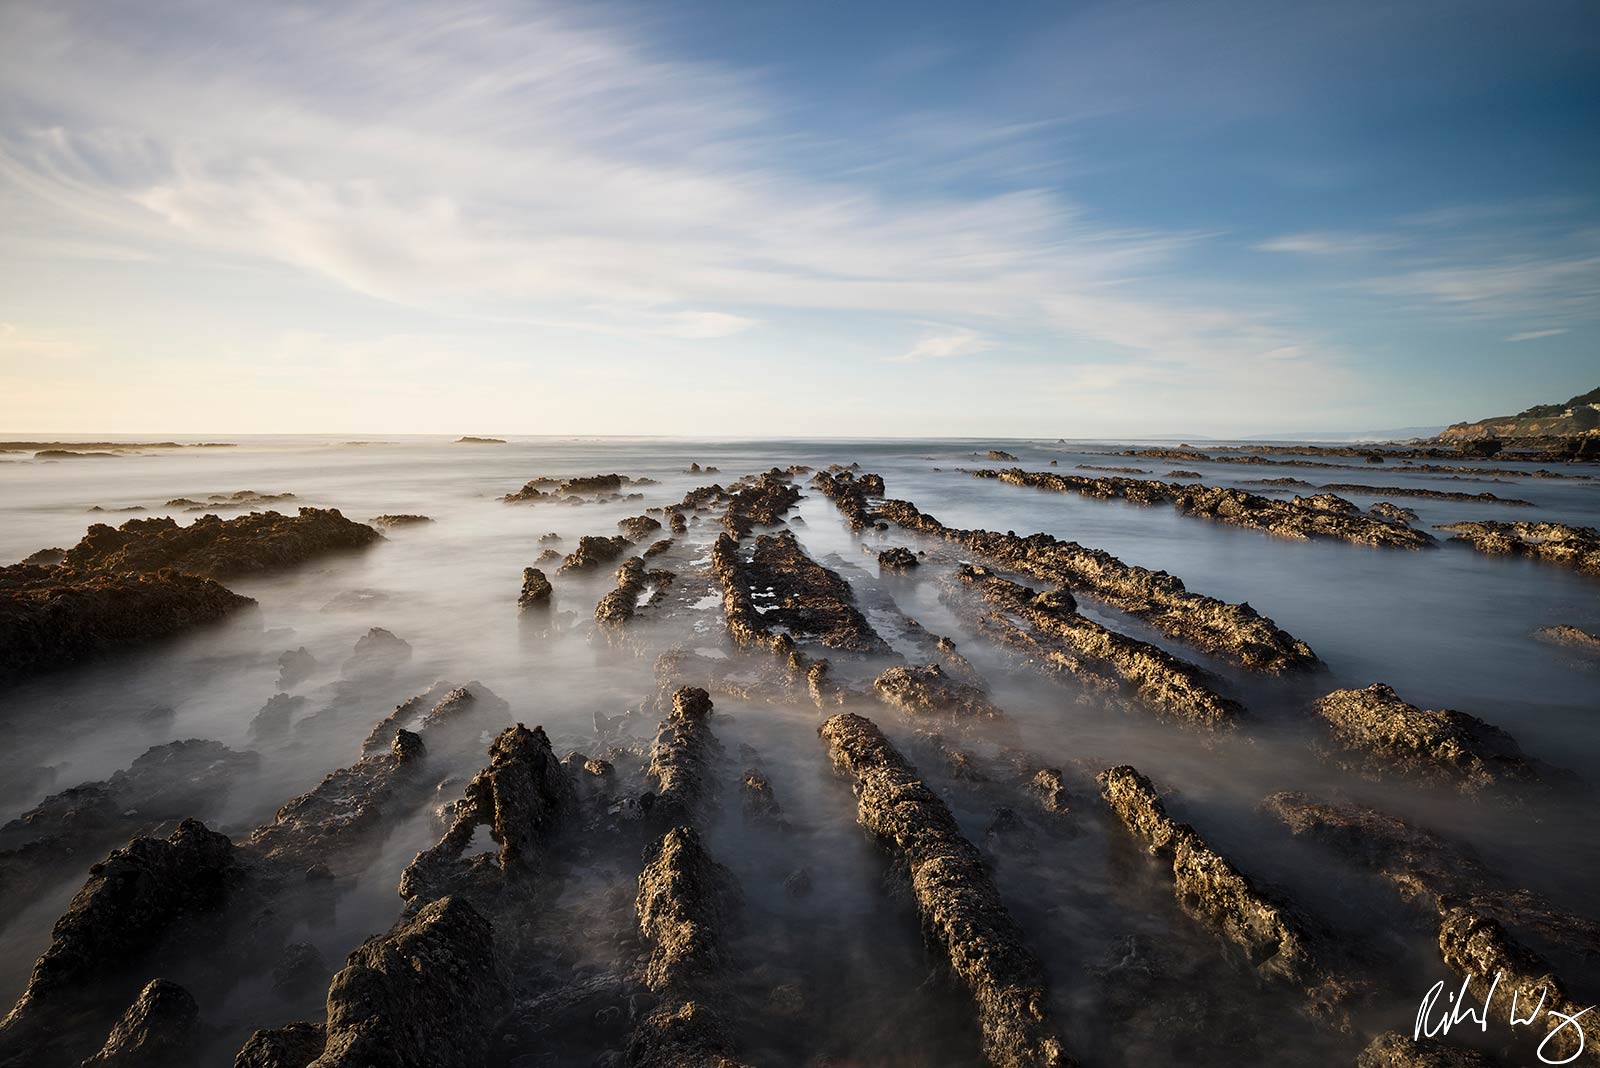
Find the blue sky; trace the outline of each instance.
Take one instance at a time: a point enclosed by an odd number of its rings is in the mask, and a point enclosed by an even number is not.
[[[1086,436],[1382,429],[1496,414],[1600,386],[1600,9],[1592,3],[1183,3],[173,4],[8,3],[0,19],[0,431],[577,433]]]

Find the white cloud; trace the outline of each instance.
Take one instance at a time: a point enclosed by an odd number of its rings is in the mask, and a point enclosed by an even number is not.
[[[1505,340],[1509,342],[1521,342],[1565,334],[1569,331],[1563,327],[1558,329],[1547,329],[1530,331],[1518,333],[1508,336]]]
[[[1396,247],[1396,242],[1391,238],[1380,235],[1366,234],[1341,234],[1308,232],[1280,236],[1254,246],[1259,251],[1290,253],[1318,256],[1342,256],[1363,255],[1390,250]]]
[[[947,330],[927,333],[906,351],[891,358],[891,362],[904,362],[913,363],[933,359],[944,359],[968,356],[991,350],[995,345],[975,331],[962,329]]]

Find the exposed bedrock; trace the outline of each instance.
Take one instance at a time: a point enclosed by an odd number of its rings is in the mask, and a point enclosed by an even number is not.
[[[1592,1000],[1579,1001],[1546,960],[1514,939],[1498,921],[1469,906],[1442,909],[1438,943],[1445,963],[1468,982],[1467,1004],[1486,1006],[1491,1020],[1532,1019],[1529,1031],[1547,1043],[1542,1048],[1544,1063],[1600,1064],[1600,1047],[1593,1041]]]
[[[605,501],[617,498],[623,487],[633,485],[654,485],[656,481],[646,478],[635,479],[615,473],[586,476],[568,477],[539,476],[528,481],[517,491],[499,498],[506,502],[526,502],[535,501],[565,503],[583,503],[587,500]]]
[[[94,1051],[122,1005],[129,1004],[149,976],[135,970],[147,953],[174,935],[200,946],[243,876],[231,841],[193,820],[184,820],[168,839],[137,838],[90,868],[90,877],[55,924],[50,945],[35,963],[25,992],[0,1024],[0,1064],[40,1068],[75,1064]]]
[[[621,535],[605,537],[587,535],[580,538],[577,548],[564,558],[559,570],[563,572],[592,570],[617,559],[632,548],[632,543]]]
[[[238,595],[213,581],[167,569],[150,572],[125,571],[112,573],[27,565],[0,568],[0,679],[19,678],[72,665],[176,635],[255,604],[254,599]]]
[[[418,854],[400,877],[400,894],[411,907],[453,894],[466,895],[487,910],[499,894],[532,877],[542,866],[543,847],[556,835],[576,803],[576,791],[567,771],[555,757],[542,727],[528,728],[520,724],[502,731],[489,748],[490,765],[476,774],[466,787],[462,799],[453,804],[453,821],[438,844]],[[464,857],[478,827],[487,826],[499,849],[498,853]]]
[[[885,485],[879,475],[865,474],[859,476],[852,470],[835,465],[817,473],[812,477],[812,485],[825,496],[831,499],[845,517],[852,530],[859,531],[869,529],[877,524],[868,497],[882,497]]]
[[[281,692],[290,690],[313,675],[318,667],[318,662],[304,645],[292,650],[287,650],[278,657],[278,687]]]
[[[87,783],[51,795],[0,829],[0,899],[20,903],[50,880],[83,868],[113,845],[199,811],[216,811],[239,778],[255,774],[260,762],[256,752],[237,752],[218,742],[191,739],[150,748],[128,767],[103,781]],[[14,914],[0,916],[0,926],[4,926]]]
[[[1557,783],[1570,778],[1569,774],[1526,756],[1508,733],[1471,715],[1453,710],[1423,710],[1402,700],[1392,688],[1380,683],[1358,690],[1337,690],[1317,700],[1316,707],[1342,751],[1335,758],[1374,776],[1396,773],[1470,794],[1501,788]]]
[[[761,605],[764,624],[784,628],[796,635],[814,639],[831,648],[864,653],[886,654],[890,649],[855,605],[851,585],[835,572],[812,559],[801,546],[792,531],[757,536],[746,576],[756,595],[768,603]]]
[[[518,600],[518,607],[525,610],[529,609],[546,608],[551,604],[552,585],[541,569],[533,567],[525,567],[522,573],[522,584]]]
[[[732,494],[723,519],[724,526],[733,537],[740,540],[749,535],[756,526],[769,526],[780,522],[782,517],[800,499],[800,489],[792,483],[790,474],[774,467]]]
[[[1521,499],[1500,497],[1490,492],[1470,493],[1436,490],[1418,487],[1378,486],[1348,483],[1323,484],[1320,489],[1331,492],[1347,492],[1365,495],[1389,497],[1395,496],[1425,498],[1477,503],[1488,503],[1514,506],[1533,507],[1532,502]]]
[[[1107,553],[1040,533],[1025,537],[986,531],[949,528],[907,501],[885,500],[879,513],[902,527],[952,541],[1007,568],[1083,592],[1140,617],[1170,637],[1183,640],[1207,652],[1229,657],[1253,669],[1274,674],[1321,667],[1321,663],[1306,644],[1294,638],[1246,603],[1230,604],[1188,591],[1181,579],[1167,573],[1129,565]]]
[[[397,527],[424,525],[435,522],[430,516],[418,514],[384,514],[374,517],[369,521],[371,525],[385,529]]]
[[[827,720],[819,730],[835,766],[854,780],[858,821],[906,869],[927,940],[947,958],[953,971],[974,997],[986,1058],[1000,1068],[1071,1064],[1050,1015],[1043,971],[1005,907],[976,847],[963,836],[950,810],[871,721],[848,712]]]
[[[1539,628],[1534,635],[1542,640],[1562,645],[1591,654],[1600,654],[1600,635],[1569,625],[1562,624]]]
[[[918,566],[920,562],[916,554],[904,547],[898,546],[877,553],[877,560],[880,567],[892,570],[907,570]]]
[[[1320,958],[1326,955],[1325,939],[1313,934],[1308,921],[1264,891],[1212,848],[1194,828],[1171,818],[1150,780],[1125,764],[1102,772],[1098,777],[1104,799],[1130,832],[1154,854],[1171,865],[1175,897],[1182,910],[1242,955],[1250,968],[1264,978],[1285,984],[1305,995],[1311,1012],[1342,1024],[1340,1006],[1355,990],[1349,980],[1331,974]]]
[[[427,904],[416,915],[351,953],[345,968],[334,977],[327,994],[326,1046],[309,1068],[370,1068],[376,1066],[447,1068],[482,1068],[494,1033],[492,1028],[510,1007],[510,995],[497,952],[491,923],[465,900],[449,897]]]
[[[145,986],[112,1029],[100,1051],[83,1062],[81,1068],[185,1068],[198,1062],[199,1010],[193,996],[181,986],[164,979],[153,979]]]
[[[646,774],[656,785],[655,811],[667,822],[691,822],[697,817],[713,786],[712,768],[723,752],[709,725],[714,705],[707,691],[699,687],[683,686],[673,692],[671,711],[661,724],[651,749]]]
[[[1478,521],[1444,525],[1440,529],[1452,531],[1454,540],[1467,542],[1477,551],[1493,555],[1511,555],[1524,556],[1567,567],[1586,575],[1600,576],[1600,532],[1593,528],[1546,523]]]
[[[114,529],[101,523],[91,526],[83,539],[68,552],[63,567],[73,571],[155,572],[167,567],[189,574],[213,578],[261,572],[291,566],[331,552],[361,548],[383,539],[372,527],[346,519],[338,510],[301,507],[293,518],[269,510],[225,520],[213,515],[202,516],[185,528],[170,518],[133,519]]]
[[[747,1068],[745,1063],[734,1058],[731,1041],[724,1025],[709,1005],[696,999],[657,1008],[636,1029],[626,1052],[625,1061],[627,1068]]]
[[[615,573],[617,584],[616,588],[604,595],[596,606],[595,618],[598,623],[612,625],[624,623],[633,617],[640,595],[645,591],[645,563],[641,557],[635,556],[625,560]]]
[[[731,638],[740,646],[765,650],[781,660],[790,678],[796,682],[804,682],[813,701],[821,707],[838,701],[840,692],[829,677],[830,666],[828,659],[813,659],[795,647],[795,641],[791,634],[772,627],[778,621],[757,610],[752,591],[752,569],[742,558],[738,542],[724,531],[712,546],[711,569],[722,591],[724,623]],[[721,669],[716,669],[732,683],[733,677]],[[763,587],[763,592],[771,591],[775,597],[777,592],[769,585]],[[680,662],[688,658],[681,655],[674,659]],[[658,676],[664,663],[658,662]],[[722,686],[722,692],[735,692]]]
[[[917,719],[935,718],[958,723],[974,720],[997,720],[1005,718],[1003,711],[993,704],[981,687],[952,678],[937,664],[922,665],[899,665],[886,670],[873,681],[874,689],[884,701],[910,717]]]
[[[654,532],[662,529],[662,522],[646,514],[622,519],[617,524],[623,534],[629,541],[637,543],[642,541]]]
[[[1355,803],[1323,801],[1298,792],[1279,792],[1265,799],[1263,807],[1283,822],[1294,835],[1320,843],[1387,880],[1402,899],[1431,919],[1449,904],[1466,904],[1516,932],[1527,932],[1550,944],[1600,962],[1600,922],[1564,911],[1536,893],[1516,886],[1489,868],[1470,846],[1376,809]]]
[[[715,980],[727,967],[724,937],[740,906],[739,890],[730,872],[712,858],[695,829],[687,824],[671,828],[646,850],[635,906],[642,934],[653,944],[644,977],[650,990],[683,998],[715,986]]]
[[[961,583],[980,594],[1004,618],[1024,620],[1036,630],[1063,644],[1070,652],[1093,661],[1089,674],[1097,678],[1112,674],[1154,712],[1208,728],[1231,725],[1243,711],[1238,702],[1220,695],[1213,687],[1213,677],[1196,665],[1181,659],[1152,644],[1109,629],[1077,612],[1074,599],[1064,588],[1042,593],[1000,577],[982,566],[962,565],[957,573]],[[1071,665],[1071,657],[1056,661]]]
[[[234,1068],[304,1068],[321,1055],[327,1045],[324,1025],[320,1022],[294,1022],[281,1027],[256,1030],[251,1035],[234,1059]]]
[[[1296,538],[1327,537],[1382,547],[1421,548],[1437,544],[1429,534],[1410,527],[1363,516],[1350,503],[1324,495],[1284,502],[1235,488],[1113,477],[1093,478],[1014,469],[973,471],[974,477],[995,479],[1017,485],[1062,492],[1075,492],[1092,498],[1129,500],[1138,503],[1170,503],[1183,514],[1200,516],[1277,535]]]

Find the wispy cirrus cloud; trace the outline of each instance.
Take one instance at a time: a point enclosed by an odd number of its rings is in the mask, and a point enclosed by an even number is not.
[[[1569,331],[1564,328],[1556,328],[1521,332],[1507,336],[1505,340],[1509,342],[1522,342],[1565,334]]]
[[[948,359],[973,355],[988,351],[996,346],[974,330],[946,329],[927,333],[906,351],[891,358],[892,362],[914,363],[926,360]]]
[[[1392,250],[1399,244],[1394,238],[1380,234],[1306,232],[1286,235],[1264,241],[1254,247],[1259,251],[1290,253],[1317,256],[1352,256]]]

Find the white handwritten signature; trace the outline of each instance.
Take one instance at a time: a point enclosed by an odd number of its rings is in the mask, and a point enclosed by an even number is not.
[[[1486,1034],[1489,1023],[1489,1009],[1503,974],[1497,972],[1479,1007],[1468,1007],[1469,987],[1474,977],[1469,975],[1462,982],[1459,991],[1445,994],[1445,981],[1436,982],[1420,1002],[1412,1039],[1431,1038],[1448,1033],[1451,1027],[1465,1022],[1478,1025]],[[1541,985],[1538,1001],[1525,1017],[1518,1014],[1519,991],[1512,990],[1507,1023],[1513,1027],[1534,1025],[1544,1016],[1553,1024],[1537,1049],[1540,1062],[1558,1066],[1572,1062],[1583,1054],[1586,1042],[1583,1026],[1577,1021],[1595,1007],[1594,1005],[1571,1014],[1545,1007],[1547,990]],[[1550,1041],[1569,1029],[1576,1038],[1576,1051],[1558,1060],[1547,1057],[1545,1050]],[[1448,999],[1445,1007],[1438,1004],[1442,994]]]

